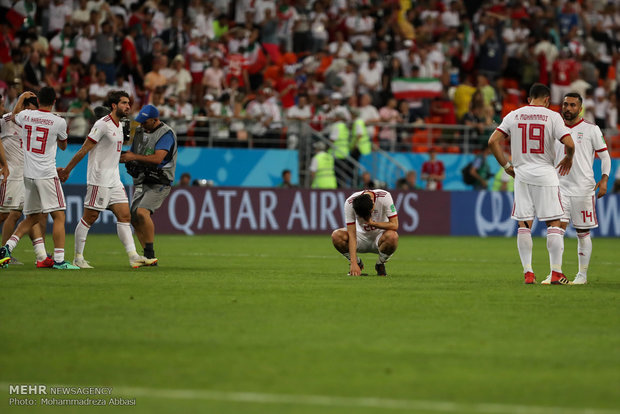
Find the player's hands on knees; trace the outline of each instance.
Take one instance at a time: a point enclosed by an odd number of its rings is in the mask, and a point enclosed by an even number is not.
[[[349,274],[352,276],[360,276],[361,274],[361,270],[357,262],[357,260],[353,261],[353,259],[350,266],[350,270]]]
[[[567,175],[569,173],[572,166],[572,158],[566,157],[565,156],[555,168],[559,168],[559,173],[562,177],[563,176]]]

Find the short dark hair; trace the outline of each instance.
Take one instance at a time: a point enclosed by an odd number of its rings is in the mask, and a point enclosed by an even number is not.
[[[371,196],[367,193],[363,193],[355,198],[353,201],[353,208],[356,214],[362,218],[366,220],[370,219],[374,204]]]
[[[118,104],[123,96],[129,99],[129,97],[128,93],[122,90],[113,90],[115,91],[111,91],[107,94],[106,99],[104,105],[110,108],[111,108],[112,104]]]
[[[37,95],[38,99],[40,105],[48,107],[53,105],[57,98],[56,91],[51,87],[44,87],[40,89]]]
[[[583,100],[580,94],[576,92],[571,92],[564,95],[564,98],[570,97],[571,98],[575,98],[579,100],[580,105],[582,105],[583,101]]]
[[[284,169],[281,174],[283,178],[288,172],[290,175],[291,171],[291,170],[288,169]]]
[[[38,110],[39,106],[39,103],[37,99],[38,98],[34,96],[32,97],[26,98],[23,103],[24,107],[31,105],[35,106]]]
[[[531,87],[529,93],[529,97],[534,99],[539,98],[551,97],[550,96],[550,90],[546,85],[539,83],[534,83]]]

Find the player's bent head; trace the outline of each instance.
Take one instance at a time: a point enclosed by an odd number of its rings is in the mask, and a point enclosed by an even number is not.
[[[57,97],[56,92],[52,87],[44,87],[40,89],[37,95],[39,104],[40,106],[49,107],[53,106],[55,101]]]
[[[38,100],[36,96],[31,97],[27,98],[24,101],[24,108],[29,109],[37,109],[39,108],[39,104]]]
[[[353,208],[356,214],[360,217],[366,220],[370,219],[371,215],[374,205],[373,199],[369,193],[363,193],[355,198],[353,201]]]
[[[583,102],[583,99],[579,93],[574,92],[570,92],[570,93],[565,94],[563,100],[566,100],[566,98],[574,98],[578,100],[579,101],[579,105],[581,106]]]
[[[122,90],[113,90],[115,91],[111,91],[107,94],[106,99],[104,105],[111,109],[112,105],[113,104],[119,105],[118,104],[123,97],[130,99],[129,98],[129,94],[126,92]]]
[[[550,97],[550,90],[546,85],[539,83],[534,83],[531,87],[529,93],[529,98],[534,99]]]

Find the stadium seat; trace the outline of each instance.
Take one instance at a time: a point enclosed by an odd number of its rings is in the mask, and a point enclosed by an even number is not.
[[[426,145],[413,145],[412,150],[412,152],[419,153],[428,153],[429,151],[429,147]]]

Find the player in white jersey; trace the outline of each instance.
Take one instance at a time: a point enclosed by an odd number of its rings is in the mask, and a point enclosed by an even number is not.
[[[87,179],[87,190],[85,198],[83,216],[75,229],[75,252],[73,264],[81,268],[92,268],[84,258],[83,253],[89,229],[99,217],[99,213],[109,208],[117,218],[117,233],[129,257],[130,265],[134,268],[155,264],[158,259],[147,259],[137,254],[130,224],[131,218],[127,194],[120,178],[119,163],[124,137],[121,119],[128,115],[131,107],[128,93],[121,91],[112,91],[107,96],[106,102],[111,109],[110,114],[103,117],[95,122],[82,147],[73,157],[64,169],[58,170],[61,181],[65,182],[73,168],[88,154]]]
[[[559,177],[561,198],[564,209],[564,215],[561,220],[561,226],[565,231],[570,220],[576,229],[578,238],[578,256],[579,270],[572,284],[587,284],[587,273],[592,252],[592,242],[590,236],[590,229],[598,227],[595,205],[595,200],[604,196],[607,192],[607,188],[611,167],[611,159],[602,132],[599,127],[585,120],[579,116],[583,101],[581,96],[577,93],[569,93],[564,96],[562,107],[562,115],[566,124],[570,129],[571,135],[575,144],[575,152],[572,169],[569,174]],[[595,152],[600,157],[601,163],[602,176],[600,181],[596,182],[594,177],[593,166]],[[558,144],[556,148],[558,159],[564,155],[564,148]],[[548,284],[552,281],[548,278],[541,284]]]
[[[38,92],[39,110],[23,110],[23,105],[14,109],[14,121],[22,128],[21,136],[25,146],[24,159],[24,182],[25,186],[24,213],[26,217],[19,225],[4,247],[0,248],[0,260],[9,257],[22,236],[31,230],[33,225],[40,221],[41,215],[49,212],[53,220],[54,260],[53,269],[80,269],[64,260],[65,229],[65,212],[66,208],[64,194],[56,170],[56,156],[57,148],[66,149],[67,145],[67,124],[64,119],[51,113],[56,100],[56,93],[52,87],[44,87]],[[27,97],[34,96],[31,92],[26,92]]]
[[[2,245],[6,244],[15,229],[17,223],[22,215],[25,188],[24,190],[23,169],[24,159],[23,142],[20,135],[22,129],[12,120],[13,114],[8,112],[0,120],[0,135],[6,158],[6,163],[10,173],[0,185],[0,220],[3,224],[2,231]],[[39,223],[35,223],[30,231],[30,235],[37,260],[35,265],[40,268],[48,268],[53,266],[53,260],[46,253],[44,241],[44,228],[47,215],[42,215]],[[38,102],[36,96],[28,98],[21,96],[21,104],[25,109],[38,110]],[[10,264],[22,264],[12,256]]]
[[[547,249],[549,253],[552,284],[569,284],[562,272],[562,254],[564,246],[564,231],[560,226],[560,220],[564,213],[560,199],[558,174],[555,169],[555,141],[561,142],[567,153],[557,165],[560,175],[567,175],[571,168],[574,151],[574,144],[569,131],[560,115],[548,109],[550,94],[549,88],[541,84],[534,84],[529,91],[528,105],[509,113],[489,138],[489,145],[496,159],[506,172],[515,178],[514,187],[514,202],[512,218],[518,221],[517,245],[524,272],[525,284],[535,284],[535,276],[531,265],[532,249],[531,226],[535,217],[547,223]],[[512,164],[507,160],[500,143],[507,138],[511,139]]]
[[[385,264],[396,250],[398,245],[398,215],[391,194],[385,190],[362,190],[353,194],[345,201],[344,208],[346,228],[337,229],[332,234],[332,240],[334,247],[350,261],[349,275],[359,276],[364,266],[362,261],[356,253],[377,253],[378,257],[375,267],[378,276],[387,276]]]

